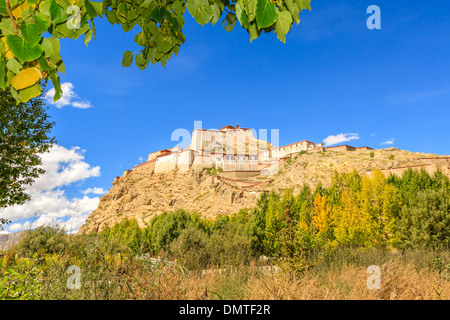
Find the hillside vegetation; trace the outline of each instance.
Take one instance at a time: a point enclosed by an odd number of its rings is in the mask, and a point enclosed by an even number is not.
[[[369,176],[353,172],[334,175],[328,187],[319,184],[313,189],[305,184],[296,196],[292,190],[260,194],[256,207],[242,209],[232,215],[220,215],[213,219],[202,218],[197,214],[179,210],[164,213],[152,218],[144,229],[133,219],[125,220],[98,233],[68,235],[56,228],[42,227],[32,231],[4,255],[0,266],[1,298],[42,299],[446,299],[450,298],[450,181],[440,170],[431,175],[424,171],[407,170],[402,177],[392,175],[387,177],[377,170]],[[373,291],[367,287],[367,266],[379,265],[382,276],[381,288]],[[69,266],[78,266],[81,276],[80,289],[67,288]]]
[[[242,209],[255,207],[262,193],[273,191],[280,194],[285,190],[292,190],[294,197],[301,193],[305,184],[313,189],[320,185],[330,187],[335,172],[348,173],[355,171],[362,176],[369,175],[376,169],[380,170],[387,176],[392,172],[399,174],[409,167],[416,169],[423,169],[432,174],[439,169],[445,176],[450,176],[450,159],[431,154],[415,153],[393,148],[369,151],[351,151],[301,152],[281,160],[278,173],[271,175],[264,175],[248,178],[235,178],[228,176],[226,172],[206,168],[200,172],[191,171],[187,172],[174,171],[166,173],[155,174],[150,165],[139,166],[115,179],[109,193],[103,196],[97,209],[89,215],[85,224],[80,229],[80,233],[97,232],[128,219],[135,219],[141,228],[148,226],[152,218],[162,213],[179,209],[197,213],[201,218],[214,219],[220,215],[229,215]]]

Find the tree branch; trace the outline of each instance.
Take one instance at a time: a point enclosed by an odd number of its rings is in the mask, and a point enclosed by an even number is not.
[[[16,35],[18,32],[18,26],[16,22],[17,21],[15,21],[10,9],[10,4],[9,0],[5,0],[6,7],[7,13],[8,13],[11,20],[13,24]]]

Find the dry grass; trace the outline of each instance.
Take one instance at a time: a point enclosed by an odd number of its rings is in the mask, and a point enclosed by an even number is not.
[[[365,251],[340,251],[330,256],[326,255],[316,257],[314,266],[301,273],[285,272],[270,274],[264,273],[256,263],[252,263],[228,270],[187,271],[174,264],[151,264],[138,259],[112,256],[107,259],[93,261],[69,259],[55,255],[47,258],[45,263],[41,265],[40,273],[30,273],[27,277],[39,275],[41,285],[36,286],[36,281],[27,282],[20,290],[26,293],[33,289],[33,299],[89,299],[95,300],[118,299],[184,300],[206,300],[211,299],[240,300],[383,300],[450,299],[450,251],[441,252],[438,257],[434,251],[413,251],[394,254],[379,250]],[[79,264],[82,272],[81,289],[68,289],[66,285],[68,277],[67,267],[72,264]],[[370,290],[367,286],[369,275],[366,267],[372,264],[379,265],[381,272],[381,288]],[[33,259],[20,258],[17,262],[3,262],[4,267],[13,267],[16,271],[27,274],[24,270],[35,268],[35,263]],[[21,279],[16,279],[18,284],[22,283]]]
[[[295,276],[286,273],[279,275],[267,276],[262,278],[254,277],[248,281],[249,295],[245,298],[252,299],[285,300],[376,300],[413,300],[450,299],[450,281],[446,280],[437,270],[418,269],[413,264],[406,264],[398,259],[394,259],[380,266],[381,272],[381,289],[371,289],[367,288],[367,281],[370,276],[367,272],[367,268],[351,264],[338,268],[333,268],[318,274],[308,272],[302,276]]]

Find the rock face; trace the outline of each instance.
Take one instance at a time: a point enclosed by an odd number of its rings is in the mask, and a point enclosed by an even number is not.
[[[26,235],[28,231],[26,229],[25,231],[21,231],[13,233],[5,234],[0,234],[0,250],[6,250],[18,243],[22,237]]]
[[[88,216],[86,223],[80,228],[79,233],[99,232],[107,226],[111,226],[129,218],[135,218],[141,227],[145,227],[152,217],[165,211],[183,209],[189,212],[196,212],[204,218],[213,218],[220,214],[232,214],[243,208],[254,208],[261,193],[271,190],[281,191],[290,188],[297,194],[305,182],[313,188],[319,183],[328,186],[331,182],[334,172],[350,172],[354,170],[361,174],[369,174],[376,168],[387,174],[391,173],[398,174],[409,168],[424,169],[431,173],[440,168],[446,175],[450,175],[450,157],[410,152],[393,148],[370,151],[338,151],[312,152],[305,154],[294,154],[281,160],[278,171],[275,175],[242,176],[225,172],[220,172],[213,176],[192,171],[184,172],[171,171],[173,172],[155,174],[152,166],[140,166],[126,171],[122,177],[115,179],[109,193],[101,198],[98,208]]]

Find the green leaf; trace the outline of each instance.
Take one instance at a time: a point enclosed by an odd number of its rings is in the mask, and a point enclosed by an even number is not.
[[[23,65],[18,61],[14,58],[10,59],[9,59],[6,64],[6,67],[13,72],[13,73],[18,74],[23,67]]]
[[[111,11],[107,11],[106,16],[107,16],[107,20],[112,24],[116,24],[120,22],[119,21],[117,17],[116,10],[109,10]]]
[[[49,17],[44,14],[40,12],[36,11],[34,16],[37,29],[39,34],[41,34],[45,33],[48,29],[50,25],[50,17]]]
[[[126,3],[122,2],[118,5],[117,10],[118,14],[123,17],[126,17],[127,15],[127,7]],[[119,16],[118,18],[120,19]]]
[[[52,24],[55,25],[59,24],[66,21],[68,17],[63,9],[57,4],[55,0],[51,0],[50,3],[49,11],[51,19]]]
[[[38,60],[38,62],[40,66],[41,71],[47,71],[51,70],[51,69],[48,63],[46,57],[45,59],[45,55],[42,55]]]
[[[162,22],[166,14],[166,10],[165,7],[156,7],[151,11],[150,16],[159,23],[163,23]]]
[[[231,32],[233,29],[235,25],[237,19],[235,15],[230,12],[226,15],[225,19],[222,22],[223,26],[226,31]]]
[[[84,24],[80,29],[77,29],[73,30],[75,31],[74,35],[74,39],[76,39],[83,34],[84,34],[90,30],[89,26],[88,24]]]
[[[21,14],[21,18],[23,22],[24,21],[27,19],[31,16],[32,16],[32,9],[24,9]]]
[[[1,1],[0,2],[0,14],[4,16],[8,16],[8,13],[6,7],[6,2],[3,0]]]
[[[92,38],[93,33],[91,29],[90,29],[85,33],[84,42],[87,47]]]
[[[142,53],[138,54],[137,54],[135,58],[135,62],[136,66],[142,70],[146,70],[145,69],[148,65],[148,59],[145,59]]]
[[[0,88],[4,89],[6,88],[5,73],[5,62],[3,58],[4,57],[0,57]]]
[[[16,34],[14,28],[12,21],[9,19],[3,18],[0,23],[0,28],[4,36],[10,35],[14,35]]]
[[[300,23],[299,13],[299,9],[297,4],[292,0],[285,0],[285,2],[286,6],[291,14],[294,21],[298,24]]]
[[[211,7],[213,11],[213,17],[211,21],[211,24],[214,25],[217,23],[221,16],[222,12],[220,10],[219,6],[215,3],[214,2],[211,6]]]
[[[166,53],[172,49],[174,45],[169,41],[167,40],[161,40],[163,41],[158,41],[156,44],[156,48],[159,52]]]
[[[302,10],[307,9],[311,11],[311,0],[297,0],[297,4],[300,4],[299,9]]]
[[[23,102],[27,102],[27,101],[40,95],[42,90],[40,83],[39,82],[34,85],[30,87],[18,91],[18,98]]]
[[[175,15],[180,16],[184,13],[184,9],[183,5],[181,1],[177,1],[172,4],[172,9]],[[153,1],[155,0],[151,0],[149,1]],[[147,1],[149,0],[145,0]]]
[[[256,18],[257,24],[259,29],[264,28],[270,27],[271,26],[277,21],[278,15],[278,10],[274,4],[271,1],[267,0],[257,0]]]
[[[123,55],[122,63],[122,67],[129,67],[131,64],[133,60],[133,53],[130,51],[125,51]]]
[[[93,7],[95,11],[97,16],[102,17],[102,2],[93,1],[89,1],[92,6]]]
[[[188,0],[187,3],[187,9],[199,24],[204,25],[209,22],[210,22],[213,17],[213,10],[211,6],[209,4],[208,0]]]
[[[260,33],[260,29],[259,31],[255,23],[250,23],[248,30],[248,31],[250,35],[250,42],[251,42],[259,37]]]
[[[52,38],[43,38],[42,45],[42,46],[44,50],[45,57],[48,58],[51,56],[60,56],[60,43],[59,39],[55,37],[50,37]]]
[[[142,5],[143,8],[148,9],[150,6],[155,0],[145,0]]]
[[[243,1],[248,1],[248,11],[247,13],[248,21],[251,22],[256,18],[257,0],[245,0]]]
[[[145,37],[143,33],[144,32],[141,32],[137,33],[134,39],[135,42],[140,46],[144,46],[145,44]]]
[[[89,0],[85,0],[84,2],[84,6],[86,9],[90,19],[94,19],[97,15],[96,9],[93,6]]]
[[[56,31],[56,36],[60,38],[65,38],[63,37],[74,39],[76,30],[74,29],[69,29],[69,28],[66,23],[62,23],[58,25],[57,25],[55,29]]]
[[[38,44],[42,37],[38,34],[38,30],[35,24],[28,24],[24,22],[21,25],[21,29],[22,35],[25,40],[31,47],[37,44]]]
[[[236,16],[240,23],[244,28],[248,29],[249,25],[246,13],[245,12],[241,6],[240,2],[236,3]]]
[[[22,38],[16,35],[8,35],[6,41],[11,51],[18,60],[22,63],[35,60],[41,56],[43,52],[42,46],[38,44],[32,46]]]
[[[56,71],[64,74],[65,72],[65,66],[62,60],[63,59],[59,59],[59,61],[55,64],[57,65],[56,70]]]
[[[60,82],[60,77],[54,72],[50,74],[50,77],[55,90],[54,101],[54,102],[58,100],[61,97],[62,93]]]
[[[278,39],[284,43],[285,43],[285,36],[289,31],[293,22],[291,14],[289,11],[282,11],[281,13],[280,11],[276,24],[275,29]]]

